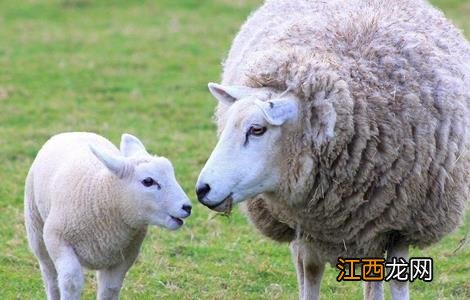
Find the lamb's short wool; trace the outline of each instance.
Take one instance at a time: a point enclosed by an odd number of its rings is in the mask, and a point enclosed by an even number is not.
[[[120,150],[105,138],[92,133],[75,132],[59,134],[49,139],[39,152],[31,167],[26,180],[25,195],[25,222],[30,247],[38,259],[47,294],[48,299],[78,299],[84,283],[82,267],[98,270],[98,299],[117,299],[126,273],[137,257],[149,224],[158,225],[172,230],[177,229],[183,224],[182,218],[189,217],[192,204],[176,180],[171,162],[163,157],[151,156],[137,138],[126,133],[122,136]]]
[[[298,273],[301,298],[318,297],[319,286],[325,262],[336,263],[339,257],[358,257],[407,256],[408,246],[426,246],[438,241],[457,227],[462,218],[469,195],[470,169],[470,46],[461,33],[425,0],[370,0],[292,1],[270,0],[250,16],[236,37],[224,66],[222,85],[209,84],[209,89],[219,101],[216,117],[221,138],[201,173],[197,185],[198,196],[201,202],[217,211],[230,206],[226,202],[244,202],[246,212],[256,227],[264,234],[276,240],[290,242]],[[366,283],[365,297],[383,297],[381,283]],[[394,299],[409,297],[406,283],[394,283],[391,288]]]

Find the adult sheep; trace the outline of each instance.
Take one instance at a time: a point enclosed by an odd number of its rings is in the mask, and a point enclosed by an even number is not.
[[[210,91],[219,101],[216,117],[219,129],[219,141],[199,177],[196,189],[200,202],[212,209],[222,211],[244,200],[247,214],[256,227],[265,235],[279,241],[290,242],[297,269],[300,297],[304,299],[317,298],[325,262],[336,263],[339,257],[384,257],[407,257],[409,246],[423,247],[438,241],[457,227],[462,218],[469,193],[469,162],[470,46],[462,35],[440,12],[424,1],[409,0],[289,1],[272,0],[267,2],[250,17],[236,37],[224,66],[222,85],[209,84]],[[383,299],[382,282],[365,282],[365,298]],[[392,299],[408,299],[407,282],[392,282]]]
[[[42,147],[33,163],[26,179],[25,196],[25,220],[29,245],[38,259],[47,294],[47,299],[78,299],[84,283],[82,267],[98,270],[98,299],[118,299],[122,283],[127,272],[137,257],[149,223],[173,230],[180,228],[184,222],[180,219],[190,216],[191,203],[175,178],[172,165],[166,158],[153,156],[148,153],[143,145],[136,137],[126,134],[122,136],[120,150],[106,139],[96,134],[83,132],[73,132],[55,135]]]

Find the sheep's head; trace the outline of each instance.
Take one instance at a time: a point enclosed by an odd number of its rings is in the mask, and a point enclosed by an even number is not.
[[[235,86],[224,86],[211,83],[209,88],[214,97],[224,105],[229,105],[225,115],[225,121],[218,143],[200,174],[196,187],[197,196],[200,202],[213,210],[226,212],[230,210],[232,203],[237,203],[261,193],[274,191],[279,184],[280,178],[279,159],[282,159],[280,145],[283,135],[283,129],[296,123],[298,119],[298,100],[293,94],[287,93],[280,94],[266,88],[254,88]]]
[[[191,210],[191,204],[189,199],[176,180],[171,162],[167,159],[163,157],[152,156],[146,150],[143,144],[134,136],[123,133],[120,146],[120,155],[112,154],[97,146],[90,145],[91,150],[101,163],[112,173],[111,176],[116,176],[120,179],[118,180],[120,195],[117,196],[124,201],[130,211],[136,211],[135,217],[140,219],[132,221],[162,226],[172,230],[180,228],[183,223],[182,218],[189,217]]]

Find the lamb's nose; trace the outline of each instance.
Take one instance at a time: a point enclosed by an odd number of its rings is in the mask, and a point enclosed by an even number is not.
[[[209,184],[205,183],[201,184],[196,188],[196,193],[199,201],[202,201],[204,198],[209,192],[211,188],[210,188]]]
[[[190,205],[186,205],[186,204],[182,206],[182,209],[188,213],[188,215],[191,214],[192,206]]]

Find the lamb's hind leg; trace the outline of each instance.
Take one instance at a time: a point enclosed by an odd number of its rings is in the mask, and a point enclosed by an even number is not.
[[[392,298],[394,300],[409,300],[409,288],[408,281],[403,281],[391,280],[390,283]],[[408,261],[409,257],[408,253],[409,249],[409,246],[399,242],[398,242],[388,248],[387,259],[388,261],[392,261],[393,256],[397,258],[397,259],[402,258]]]
[[[72,247],[62,240],[56,235],[51,232],[51,230],[47,231],[47,225],[45,228],[44,241],[48,252],[53,262],[58,275],[58,284],[60,292],[60,298],[68,300],[79,300],[84,283],[84,279],[82,267]]]
[[[52,260],[50,258],[43,241],[42,236],[36,236],[37,232],[33,234],[28,234],[29,243],[32,250],[38,260],[42,276],[45,286],[47,297],[48,300],[59,300],[60,297],[57,279],[57,273]]]
[[[55,267],[47,251],[43,242],[41,240],[42,245],[38,245],[37,250],[34,250],[39,262],[41,272],[45,285],[47,297],[48,300],[59,300],[60,298],[59,287],[58,289],[57,273]]]
[[[43,279],[48,300],[59,300],[60,297],[57,279],[57,273],[54,265],[47,251],[43,238],[43,227],[44,225],[34,204],[31,198],[28,198],[28,194],[25,205],[25,222],[29,246],[37,258],[40,266],[41,274]]]

